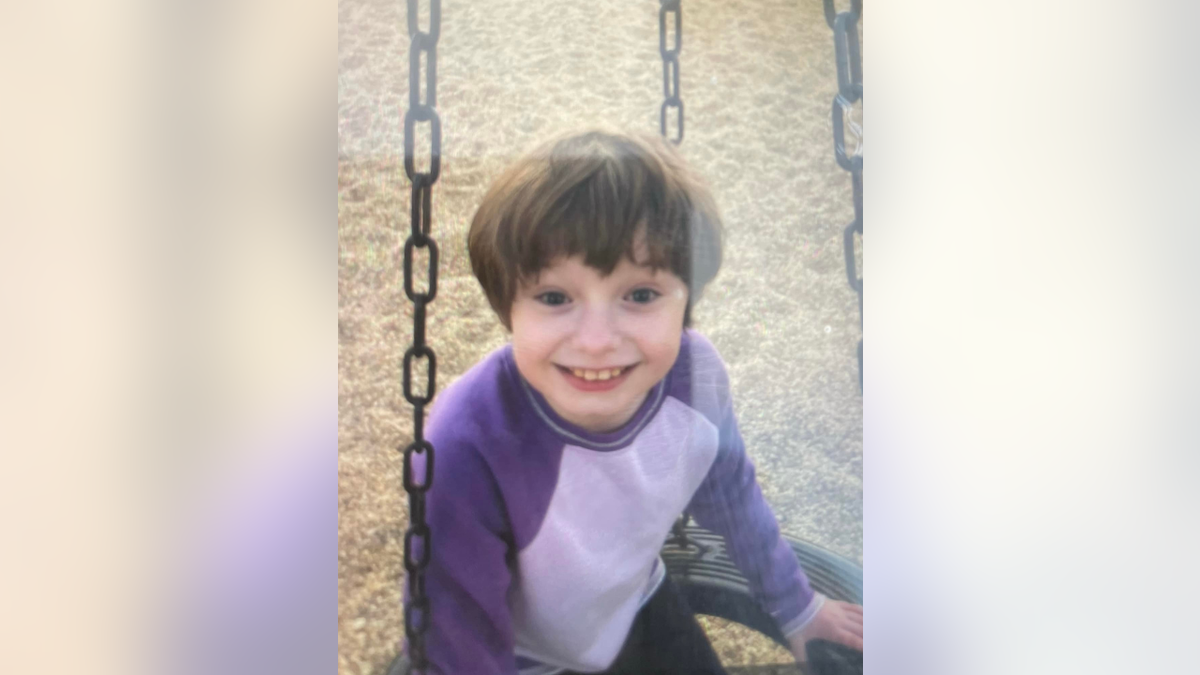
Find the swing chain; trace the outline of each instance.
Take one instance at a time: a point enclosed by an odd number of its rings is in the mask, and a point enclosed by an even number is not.
[[[684,130],[684,111],[680,91],[680,81],[679,56],[682,45],[682,0],[660,0],[659,25],[659,45],[663,63],[663,84],[664,100],[660,109],[660,131],[663,137],[676,145],[682,144]],[[672,534],[668,541],[686,550],[692,546],[685,530],[691,516],[685,511],[672,526]],[[669,107],[677,109],[677,136],[671,139],[668,134],[667,115]],[[668,49],[668,14],[674,14],[674,36],[672,47]]]
[[[823,0],[823,5],[826,21],[831,30],[835,28],[835,24],[838,13],[834,5],[834,0]],[[856,23],[861,16],[862,12],[862,0],[851,0],[850,5],[850,11],[845,13],[853,16],[851,21]]]
[[[860,332],[863,326],[863,283],[857,267],[855,253],[855,234],[861,239],[863,231],[863,161],[860,126],[852,123],[851,128],[859,140],[853,154],[847,154],[845,139],[845,117],[854,104],[863,100],[861,48],[858,32],[858,22],[862,14],[862,0],[851,0],[849,11],[839,13],[835,9],[833,0],[822,0],[827,23],[834,32],[834,37],[838,90],[832,104],[832,122],[835,158],[839,166],[850,173],[853,195],[854,221],[844,228],[844,248],[846,269],[849,285],[858,295],[860,314]],[[861,391],[863,383],[863,342],[860,338],[857,347]]]
[[[682,142],[684,131],[684,108],[680,91],[680,71],[679,56],[682,44],[682,17],[681,0],[660,0],[659,24],[660,52],[663,63],[663,82],[664,100],[660,109],[660,130],[663,137],[678,145]],[[677,109],[677,134],[673,139],[668,136],[668,126],[667,122],[668,112],[671,108]],[[674,14],[674,36],[673,45],[669,50],[667,46],[667,24],[668,14]]]
[[[413,406],[414,422],[413,442],[403,448],[403,486],[409,498],[409,526],[405,532],[403,553],[408,585],[407,599],[404,608],[404,621],[412,672],[424,672],[428,665],[424,637],[430,622],[431,602],[426,592],[425,573],[431,558],[431,531],[425,516],[425,496],[433,484],[435,449],[424,437],[424,412],[436,392],[436,354],[426,343],[426,308],[437,296],[438,248],[431,235],[432,189],[440,174],[441,124],[436,108],[436,48],[440,33],[440,0],[430,0],[430,21],[428,33],[419,29],[418,0],[407,0],[407,23],[410,39],[409,62],[409,105],[404,118],[404,168],[411,185],[411,231],[404,245],[402,259],[405,294],[413,304],[413,344],[405,350],[402,369],[403,396]],[[415,127],[418,122],[429,122],[432,130],[429,171],[417,172],[415,157]],[[418,291],[413,277],[416,249],[428,250],[427,281],[424,291]],[[426,385],[422,396],[412,392],[413,366],[416,359],[427,360]],[[423,476],[419,478],[412,462],[419,455],[426,461]],[[425,56],[425,102],[421,100],[421,54]]]

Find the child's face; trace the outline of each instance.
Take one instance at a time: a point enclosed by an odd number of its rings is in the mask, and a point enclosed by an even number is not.
[[[520,373],[564,419],[592,431],[605,431],[617,428],[632,417],[651,388],[663,379],[677,358],[688,294],[685,282],[667,269],[655,271],[623,259],[608,277],[585,265],[581,256],[560,259],[542,271],[536,280],[519,288],[510,311],[514,357]]]

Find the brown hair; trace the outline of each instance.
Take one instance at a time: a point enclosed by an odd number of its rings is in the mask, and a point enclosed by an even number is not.
[[[656,136],[591,131],[560,137],[543,145],[508,168],[489,189],[473,219],[467,240],[472,269],[504,327],[511,329],[510,310],[520,280],[531,279],[560,256],[584,255],[584,262],[607,276],[624,257],[656,269],[668,269],[688,284],[689,297],[683,325],[690,325],[691,309],[705,286],[717,275],[722,259],[722,229],[718,211],[708,190],[671,146]],[[637,241],[644,241],[649,256],[645,261],[633,258]]]

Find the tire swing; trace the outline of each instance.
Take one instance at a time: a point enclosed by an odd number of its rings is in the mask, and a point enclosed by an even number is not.
[[[404,128],[405,172],[411,183],[411,233],[405,243],[403,262],[405,293],[414,305],[414,339],[403,358],[403,393],[414,409],[414,440],[403,449],[404,488],[409,497],[410,522],[404,538],[404,564],[407,574],[409,603],[404,608],[405,630],[412,654],[400,654],[388,668],[387,675],[423,673],[426,666],[424,639],[431,602],[425,591],[424,571],[429,562],[430,529],[425,520],[425,494],[432,486],[435,449],[423,436],[425,408],[435,395],[436,356],[425,340],[426,307],[435,297],[438,266],[437,246],[431,235],[431,195],[440,171],[441,124],[436,108],[436,48],[440,30],[440,0],[430,0],[430,31],[421,31],[418,24],[418,0],[407,0],[407,22],[410,39],[409,102]],[[695,613],[710,615],[747,626],[786,647],[786,641],[773,620],[753,598],[748,581],[725,552],[725,542],[719,535],[690,524],[686,512],[676,523],[661,552],[668,573]],[[858,292],[861,318],[862,282],[855,269],[854,233],[862,233],[862,152],[846,157],[843,113],[862,96],[861,57],[856,29],[862,6],[861,0],[851,0],[850,12],[835,13],[832,0],[823,0],[826,21],[834,31],[839,89],[833,104],[834,146],[838,164],[851,173],[856,220],[845,228],[846,264],[851,287]],[[684,130],[683,104],[679,92],[679,61],[682,33],[681,0],[660,0],[660,51],[663,60],[664,100],[660,110],[660,132],[670,143],[681,144]],[[814,544],[784,535],[815,590],[833,599],[862,604],[862,569],[856,563]],[[808,644],[809,670],[813,675],[862,675],[862,653],[815,639]],[[430,171],[415,171],[414,130],[416,122],[431,122]],[[414,292],[413,261],[415,248],[428,248],[427,291]],[[427,385],[421,397],[412,392],[412,364],[418,358],[428,359]],[[410,465],[414,454],[425,454],[427,472],[419,480]],[[426,56],[426,102],[421,102],[419,73],[422,51]],[[676,137],[668,137],[667,110],[676,108]],[[667,19],[673,13],[674,45],[667,50]],[[861,385],[863,344],[859,341],[858,352]],[[421,558],[414,557],[414,542],[421,544]]]

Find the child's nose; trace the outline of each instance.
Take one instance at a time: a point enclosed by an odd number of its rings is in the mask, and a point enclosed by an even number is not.
[[[586,307],[583,312],[576,333],[576,342],[581,350],[594,353],[604,352],[614,349],[619,343],[619,338],[611,308],[605,307]]]

